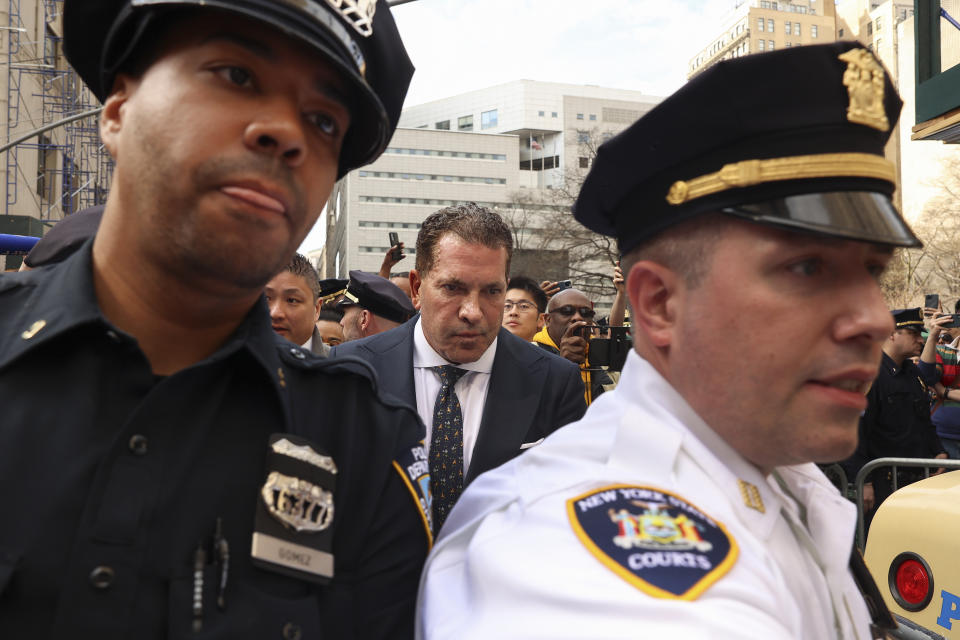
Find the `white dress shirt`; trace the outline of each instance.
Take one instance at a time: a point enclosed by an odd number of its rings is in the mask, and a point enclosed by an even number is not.
[[[463,472],[466,476],[478,434],[489,385],[490,377],[497,346],[497,337],[476,362],[454,365],[468,371],[457,382],[454,387],[460,404],[463,421]],[[418,413],[426,426],[425,448],[429,451],[435,402],[441,387],[439,375],[431,367],[453,364],[443,358],[430,346],[425,337],[419,317],[414,330],[414,348],[413,361],[417,408]]]
[[[424,568],[419,594],[417,636],[420,640],[473,639],[693,638],[728,639],[870,639],[869,613],[848,569],[856,516],[853,504],[844,499],[813,464],[779,467],[767,477],[723,441],[651,365],[631,352],[617,388],[594,401],[583,418],[550,435],[542,445],[479,477],[467,487],[450,514]],[[601,556],[590,544],[615,542],[616,525],[593,526],[587,537],[573,525],[583,497],[602,491],[615,497],[623,486],[654,488],[693,505],[725,530],[739,551],[706,587],[686,600],[656,594],[632,582],[627,568]],[[650,550],[637,547],[632,553],[640,559]],[[644,503],[627,505],[635,512]],[[597,510],[606,516],[606,503]]]

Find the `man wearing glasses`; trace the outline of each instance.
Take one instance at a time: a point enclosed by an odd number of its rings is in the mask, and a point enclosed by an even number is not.
[[[535,334],[544,327],[544,315],[547,305],[547,296],[535,281],[528,277],[520,275],[511,278],[507,288],[502,325],[506,330],[528,342],[533,342]]]
[[[596,325],[593,321],[596,313],[592,302],[582,291],[575,289],[567,289],[553,296],[548,306],[543,329],[534,336],[533,340],[541,347],[555,353],[579,366],[584,384],[584,395],[587,406],[604,391],[604,386],[613,382],[604,371],[591,367],[588,358],[588,341]]]

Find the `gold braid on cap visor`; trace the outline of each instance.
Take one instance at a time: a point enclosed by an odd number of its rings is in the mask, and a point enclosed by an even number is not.
[[[881,156],[865,153],[832,153],[760,160],[748,160],[725,165],[720,171],[684,181],[677,181],[672,184],[666,197],[667,202],[672,205],[679,205],[695,199],[732,189],[747,187],[759,184],[778,181],[819,178],[853,177],[883,180],[895,185],[895,169],[893,164]]]

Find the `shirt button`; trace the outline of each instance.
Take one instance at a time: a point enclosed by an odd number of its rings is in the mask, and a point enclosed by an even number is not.
[[[300,640],[302,635],[301,627],[294,623],[288,622],[283,626],[282,633],[284,640]]]
[[[148,439],[144,436],[140,434],[135,434],[130,439],[128,443],[129,450],[134,454],[138,456],[145,456],[148,450]]]
[[[290,353],[295,357],[302,360],[306,358],[306,357],[303,351],[299,349],[295,348],[291,348]]]
[[[89,576],[89,581],[92,586],[97,589],[104,590],[108,588],[112,585],[115,575],[114,570],[108,566],[98,566],[92,570]]]
[[[120,339],[118,334],[114,331],[113,330],[109,330],[105,333],[109,338],[115,342],[119,342]]]

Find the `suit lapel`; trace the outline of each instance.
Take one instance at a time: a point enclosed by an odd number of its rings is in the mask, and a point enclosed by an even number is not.
[[[380,388],[416,409],[417,405],[413,371],[414,330],[417,317],[396,329],[379,335],[377,339],[365,345],[374,355]]]
[[[539,358],[533,347],[518,339],[505,330],[501,329],[489,386],[478,435],[465,481],[466,485],[479,474],[513,457],[519,449],[533,424],[543,385],[543,378],[537,365]]]

